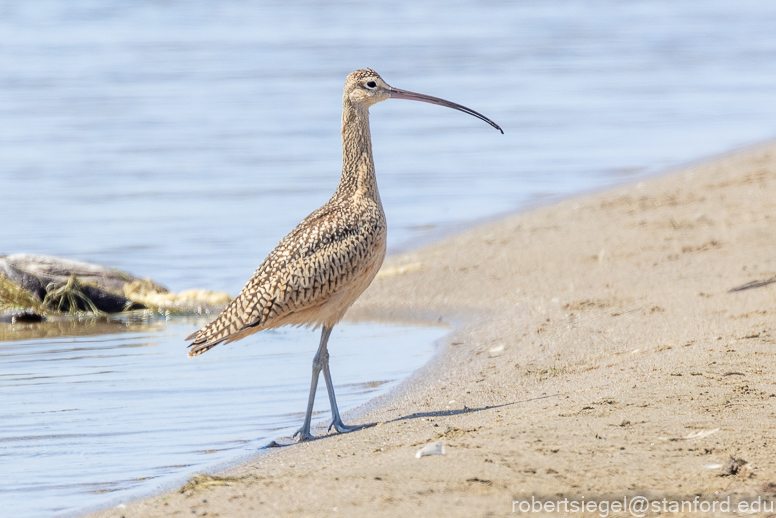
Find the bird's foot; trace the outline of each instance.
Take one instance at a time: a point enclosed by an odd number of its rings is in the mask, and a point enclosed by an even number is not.
[[[357,426],[350,426],[346,425],[339,419],[334,419],[329,426],[328,431],[329,431],[333,428],[339,433],[345,433],[361,429],[364,426],[355,425]]]
[[[310,434],[309,429],[304,429],[306,428],[302,427],[293,434],[292,439],[296,437],[298,434],[299,438],[299,442],[302,442],[312,440],[316,437]]]

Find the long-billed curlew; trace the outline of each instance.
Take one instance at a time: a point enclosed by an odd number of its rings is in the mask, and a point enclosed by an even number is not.
[[[327,342],[333,326],[340,321],[348,309],[373,280],[384,259],[386,247],[386,221],[378,191],[373,161],[369,122],[369,107],[378,102],[393,98],[422,101],[456,109],[479,118],[503,133],[502,129],[491,120],[468,108],[442,99],[393,88],[371,69],[356,70],[348,76],[344,87],[342,124],[343,170],[339,185],[331,199],[323,206],[311,214],[283,239],[258,268],[236,299],[230,303],[214,321],[186,339],[192,342],[189,357],[201,354],[220,343],[237,340],[255,332],[284,325],[322,326],[320,345],[313,361],[312,379],[304,424],[293,436],[300,435],[300,441],[311,439],[310,426],[319,373],[323,370],[332,412],[332,421],[329,427],[342,433],[359,428],[344,425],[339,415],[328,363]]]

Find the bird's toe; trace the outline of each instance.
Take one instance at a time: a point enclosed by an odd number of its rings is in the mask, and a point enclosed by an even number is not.
[[[354,426],[345,425],[341,420],[334,419],[331,423],[328,429],[329,432],[333,428],[339,433],[345,433],[361,429],[363,427],[358,425]]]
[[[293,438],[297,437],[297,434],[299,437],[298,442],[302,442],[312,440],[315,438],[309,431],[303,428],[301,428],[295,432],[292,437]]]

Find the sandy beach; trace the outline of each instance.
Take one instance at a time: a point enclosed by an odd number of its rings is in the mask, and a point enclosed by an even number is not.
[[[776,279],[776,143],[732,153],[676,172],[546,206],[490,223],[386,261],[379,277],[350,311],[349,318],[450,324],[453,328],[433,361],[394,392],[351,416],[350,424],[377,424],[345,435],[318,433],[319,440],[280,448],[216,477],[202,477],[182,489],[90,515],[96,517],[211,516],[501,516],[520,512],[520,501],[542,500],[542,512],[555,513],[559,501],[613,502],[642,495],[652,504],[675,501],[731,502],[731,513],[752,499],[776,499],[776,283],[730,291],[745,284]],[[416,458],[417,450],[440,440],[446,454]],[[332,364],[336,370],[337,344],[331,344]],[[607,515],[631,515],[612,506]],[[698,514],[687,510],[671,516]]]

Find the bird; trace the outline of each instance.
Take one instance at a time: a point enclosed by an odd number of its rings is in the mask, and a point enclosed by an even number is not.
[[[413,100],[445,106],[477,117],[504,133],[496,123],[476,111],[450,101],[389,86],[376,71],[366,68],[349,73],[344,86],[342,122],[343,169],[338,186],[328,202],[308,216],[275,247],[257,269],[240,293],[213,321],[188,337],[189,357],[200,355],[222,342],[229,343],[259,331],[289,325],[322,328],[319,346],[313,360],[311,386],[303,425],[291,438],[299,437],[299,442],[315,439],[310,430],[313,406],[320,371],[324,376],[333,418],[328,429],[342,434],[362,427],[344,425],[339,413],[329,367],[328,339],[333,328],[376,276],[385,256],[387,227],[376,179],[369,123],[369,107],[389,99]]]

